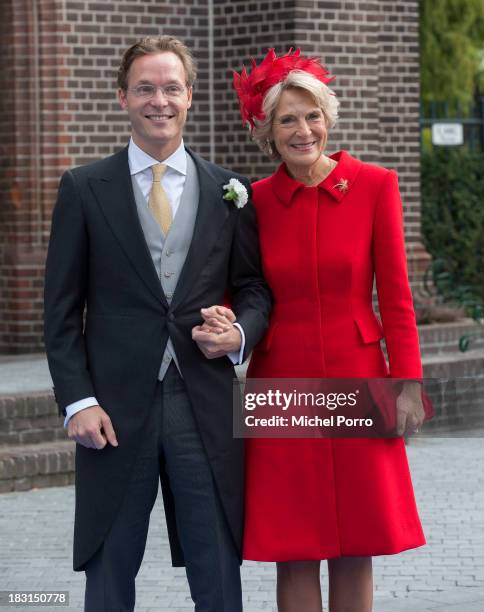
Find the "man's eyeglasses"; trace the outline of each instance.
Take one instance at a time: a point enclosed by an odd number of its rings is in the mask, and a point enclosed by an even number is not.
[[[129,89],[136,97],[147,99],[151,99],[155,96],[158,89],[160,90],[165,98],[174,99],[181,97],[186,92],[186,88],[177,84],[172,84],[165,86],[157,86],[150,84],[141,84],[136,87]]]

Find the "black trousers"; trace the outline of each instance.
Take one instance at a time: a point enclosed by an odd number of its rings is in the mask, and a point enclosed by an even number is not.
[[[158,384],[151,424],[148,428],[145,442],[140,452],[121,508],[103,545],[87,564],[86,575],[85,612],[128,612],[135,609],[135,579],[141,565],[146,543],[150,516],[158,491],[160,466],[164,465],[174,497],[177,528],[185,559],[187,576],[196,612],[242,612],[242,604],[239,560],[214,484],[213,478],[193,415],[182,378],[172,362],[162,383]]]

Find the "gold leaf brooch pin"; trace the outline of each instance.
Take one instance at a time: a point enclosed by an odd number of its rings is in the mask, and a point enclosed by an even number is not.
[[[349,188],[349,183],[348,179],[341,178],[339,182],[334,185],[334,187],[343,193],[347,192]]]

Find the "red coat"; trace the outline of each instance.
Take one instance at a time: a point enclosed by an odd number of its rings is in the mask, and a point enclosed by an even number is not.
[[[253,184],[253,199],[257,212],[264,272],[274,296],[274,307],[268,333],[253,353],[248,377],[341,378],[377,377],[422,378],[422,373],[417,332],[411,292],[408,285],[400,198],[396,172],[358,161],[344,151],[332,156],[339,164],[318,187],[307,187],[289,177],[283,164],[274,175]],[[244,553],[246,559],[271,561],[321,559],[340,556],[391,554],[426,543],[416,508],[403,439],[250,439],[246,445],[246,515]],[[372,289],[375,276],[383,327],[372,309]],[[379,341],[385,337],[390,365],[388,369]]]

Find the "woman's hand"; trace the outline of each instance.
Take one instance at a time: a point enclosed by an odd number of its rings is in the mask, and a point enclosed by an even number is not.
[[[231,330],[233,322],[235,322],[236,317],[232,310],[223,306],[215,305],[208,308],[201,308],[201,314],[204,321],[201,328],[204,331],[220,334]]]
[[[223,306],[214,305],[208,308],[202,308],[201,313],[203,320],[202,325],[195,326],[192,330],[192,338],[197,344],[204,355],[209,359],[219,358],[233,352],[240,351],[242,336],[240,330],[232,323],[237,319],[232,310]]]
[[[416,433],[424,421],[425,415],[421,393],[421,383],[414,381],[404,381],[401,393],[398,395],[396,403],[397,415],[397,433],[400,437],[405,434],[409,434]]]

